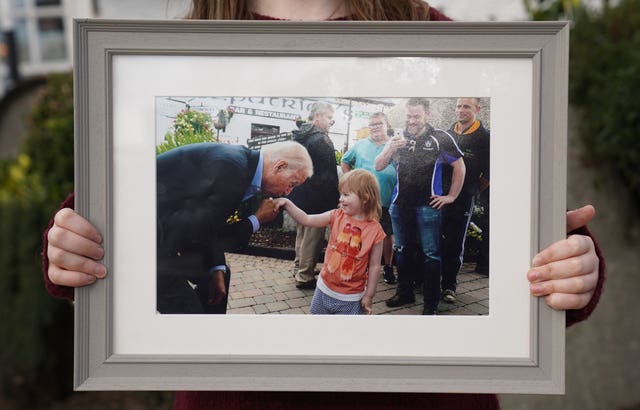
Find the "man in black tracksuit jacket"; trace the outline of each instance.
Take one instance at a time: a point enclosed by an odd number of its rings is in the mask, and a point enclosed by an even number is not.
[[[451,126],[450,131],[463,154],[466,168],[464,183],[460,194],[456,200],[443,208],[443,216],[441,228],[442,240],[441,244],[442,260],[442,297],[445,302],[455,302],[456,281],[463,259],[465,238],[473,210],[474,202],[474,196],[489,187],[490,143],[490,133],[476,117],[480,110],[479,98],[459,98],[456,103],[456,114],[458,121]],[[483,240],[487,245],[489,238],[485,233]],[[445,185],[450,179],[445,171]]]

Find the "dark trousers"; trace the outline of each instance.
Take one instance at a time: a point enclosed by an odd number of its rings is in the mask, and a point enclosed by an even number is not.
[[[456,291],[457,283],[457,275],[463,263],[464,247],[466,235],[473,210],[473,197],[469,196],[460,196],[456,201],[444,207],[442,215],[441,232],[442,284],[442,289]]]
[[[227,270],[224,276],[227,297],[219,304],[213,305],[208,304],[210,274],[206,271],[194,276],[192,265],[187,264],[183,266],[173,258],[158,258],[157,287],[157,311],[163,314],[226,314],[230,282],[230,269],[227,265]],[[190,269],[185,266],[190,266]]]
[[[427,206],[404,208],[391,204],[390,211],[394,234],[394,257],[398,272],[398,286],[395,292],[403,298],[412,299],[414,283],[418,282],[422,283],[425,309],[433,310],[437,309],[440,296],[440,266],[439,243],[441,215],[440,211]]]

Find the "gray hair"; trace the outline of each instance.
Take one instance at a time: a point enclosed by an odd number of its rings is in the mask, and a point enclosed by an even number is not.
[[[309,121],[315,120],[314,119],[317,114],[318,115],[323,114],[329,111],[334,112],[334,109],[332,105],[326,102],[322,101],[318,101],[313,103],[310,107],[309,118],[308,116]]]
[[[295,172],[300,170],[304,171],[307,178],[311,177],[313,174],[313,164],[307,149],[302,145],[293,141],[284,141],[263,146],[261,149],[265,158],[272,162],[283,160],[287,162],[287,167],[290,171]]]
[[[390,127],[389,121],[387,115],[384,113],[380,111],[370,114],[369,118],[382,118],[385,123],[386,123],[387,127]]]

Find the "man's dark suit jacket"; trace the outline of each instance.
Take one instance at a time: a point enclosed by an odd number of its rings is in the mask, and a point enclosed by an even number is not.
[[[259,152],[240,146],[212,143],[199,143],[180,147],[159,155],[157,159],[157,239],[158,263],[176,264],[187,280],[198,280],[209,276],[210,269],[216,266],[225,264],[224,251],[248,242],[253,230],[251,222],[246,219],[231,225],[227,224],[227,219],[239,207],[255,173],[259,159]]]

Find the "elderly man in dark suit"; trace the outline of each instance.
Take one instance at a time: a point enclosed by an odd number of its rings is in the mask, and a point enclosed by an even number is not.
[[[271,198],[254,201],[256,196],[285,196],[312,175],[313,169],[309,155],[303,146],[294,142],[282,142],[263,147],[262,151],[254,151],[242,146],[208,143],[194,144],[180,147],[157,156],[157,310],[161,313],[225,313],[228,288],[228,269],[223,253],[248,243],[250,236],[264,223],[273,219],[278,214]],[[259,208],[247,218],[240,212],[249,208],[248,202],[260,202]]]

